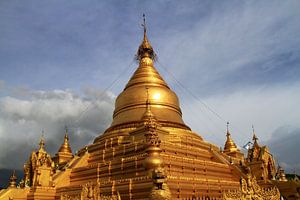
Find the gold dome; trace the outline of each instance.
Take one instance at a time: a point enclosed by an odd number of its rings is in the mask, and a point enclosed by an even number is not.
[[[169,87],[157,71],[154,66],[155,54],[151,45],[147,38],[146,32],[146,28],[144,28],[144,37],[137,53],[137,58],[139,61],[139,66],[127,84],[124,90],[117,98],[115,104],[115,108],[113,116],[113,121],[110,128],[106,131],[117,128],[124,127],[136,127],[145,112],[146,108],[147,94],[149,97],[149,101],[151,101],[151,110],[157,119],[159,123],[163,126],[178,127],[186,129],[189,129],[184,123],[182,119],[182,113],[179,105],[179,101],[177,96]]]

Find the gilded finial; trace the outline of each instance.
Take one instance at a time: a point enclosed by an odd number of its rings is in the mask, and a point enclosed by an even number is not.
[[[149,95],[149,89],[150,88],[146,87],[146,95],[147,95],[146,99],[147,97],[146,102],[146,111],[143,117],[143,118],[147,118],[151,117],[149,118],[153,117],[153,113],[151,111],[151,107],[150,109],[151,105]]]
[[[142,26],[144,30],[144,39],[146,36],[146,22],[145,15],[143,12],[143,22]]]
[[[136,56],[136,59],[140,61],[143,59],[141,58],[149,58],[153,60],[155,60],[156,56],[152,47],[150,43],[147,38],[147,30],[146,23],[145,14],[143,14],[143,24],[142,22],[143,32],[144,32],[142,44],[140,45]]]
[[[150,88],[146,87],[146,96],[147,94],[146,99],[147,97],[146,102],[146,110],[141,119],[142,119],[142,124],[145,125],[149,126],[153,126],[155,125],[156,127],[157,123],[156,125],[157,120],[151,110],[151,104],[149,94],[149,89]]]
[[[42,148],[43,150],[45,145],[44,134],[44,130],[42,130],[42,134],[39,145],[41,151]]]
[[[229,122],[227,122],[227,135],[230,135],[229,130]]]
[[[150,110],[150,104],[149,91],[149,87],[146,87],[146,95],[147,93],[146,106],[147,110]]]
[[[254,125],[252,125],[253,136],[252,140],[254,141],[254,144],[257,144],[257,141],[258,139],[255,133]]]
[[[65,136],[64,137],[66,143],[66,139],[68,142],[68,128],[69,127],[65,126]]]

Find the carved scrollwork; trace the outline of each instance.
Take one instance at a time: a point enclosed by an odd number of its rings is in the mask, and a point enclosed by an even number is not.
[[[248,175],[247,180],[241,178],[240,184],[241,182],[241,189],[239,190],[228,191],[223,194],[223,199],[226,200],[278,200],[280,199],[280,195],[279,191],[276,187],[268,188],[262,188],[258,185],[255,177],[253,178],[249,176]]]
[[[100,196],[100,200],[121,200],[121,198],[119,194],[115,195],[108,196],[102,195]]]
[[[100,200],[100,194],[99,185],[97,184],[91,183],[93,182],[88,182],[88,183],[82,186],[81,196],[81,200]]]
[[[63,194],[60,196],[60,200],[80,200],[81,198],[81,196],[79,195],[73,195]]]

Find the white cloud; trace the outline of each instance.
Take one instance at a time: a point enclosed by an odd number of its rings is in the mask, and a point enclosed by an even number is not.
[[[30,151],[37,147],[43,130],[45,130],[46,146],[49,152],[55,153],[61,144],[63,139],[65,125],[69,126],[71,145],[75,151],[89,143],[107,127],[111,120],[113,105],[113,98],[112,94],[106,93],[91,88],[86,90],[94,92],[85,92],[83,96],[78,95],[71,91],[67,90],[39,91],[29,90],[21,96],[17,97],[8,96],[0,98],[0,153],[1,167],[14,167],[21,168],[23,163],[28,157]]]

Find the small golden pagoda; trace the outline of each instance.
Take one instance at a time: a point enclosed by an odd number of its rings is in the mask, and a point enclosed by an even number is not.
[[[268,155],[267,147],[260,147],[255,140],[246,160],[232,139],[227,126],[227,139],[223,152],[217,146],[206,141],[198,134],[194,132],[184,123],[177,95],[170,88],[155,68],[154,63],[156,55],[147,37],[146,25],[144,21],[144,36],[136,55],[139,65],[122,92],[116,99],[112,122],[109,128],[91,143],[79,150],[77,154],[73,155],[69,144],[67,129],[63,143],[56,154],[52,159],[44,148],[45,143],[42,137],[39,150],[32,152],[29,160],[24,167],[25,175],[18,188],[10,188],[0,191],[0,199],[5,199],[74,200],[92,200],[111,199],[133,200],[208,199],[212,200],[223,199],[231,200],[242,199],[260,199],[279,200],[280,196],[279,190],[270,182],[275,174],[273,158]]]
[[[16,186],[17,182],[16,184],[17,178],[15,174],[15,170],[14,170],[10,178],[9,184],[9,188],[16,188]]]
[[[224,150],[223,153],[230,157],[230,158],[236,160],[234,161],[244,162],[244,156],[241,152],[237,147],[237,146],[233,140],[232,141],[231,135],[229,131],[229,122],[227,122],[227,126],[226,141],[224,146]]]
[[[73,157],[72,151],[69,143],[68,132],[68,130],[66,126],[64,141],[59,149],[57,153],[53,158],[53,160],[57,168],[60,168],[66,165]]]

